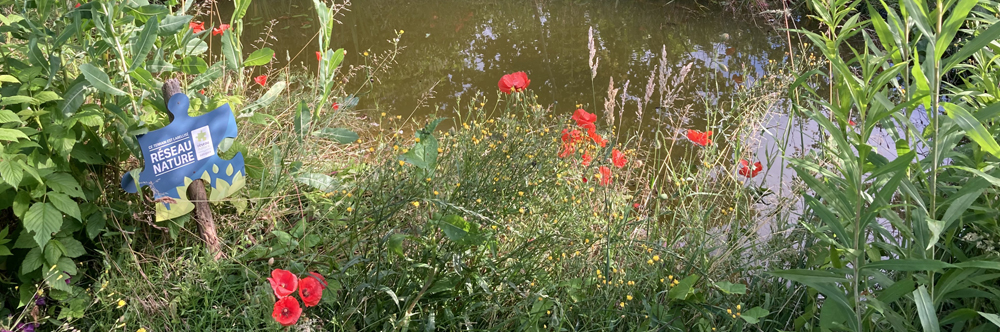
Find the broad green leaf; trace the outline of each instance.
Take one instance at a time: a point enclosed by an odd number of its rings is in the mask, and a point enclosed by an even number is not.
[[[64,93],[63,95],[63,99],[57,106],[59,112],[65,117],[71,117],[83,104],[87,89],[86,89],[90,84],[83,75],[79,75],[76,79]]]
[[[49,192],[47,196],[52,204],[58,209],[64,213],[82,222],[81,214],[79,208],[78,203],[68,196],[64,194],[53,192]]]
[[[724,282],[719,282],[714,284],[716,288],[723,292],[727,294],[745,294],[747,290],[746,285],[740,284],[736,284],[726,281],[722,281]]]
[[[760,307],[755,307],[741,313],[740,317],[746,321],[751,324],[757,324],[761,318],[765,317],[771,313],[767,310]]]
[[[669,290],[668,295],[669,298],[679,300],[683,300],[687,298],[693,288],[699,277],[698,275],[689,275],[683,279],[675,286],[674,286]]]
[[[22,123],[22,122],[18,116],[11,111],[9,110],[4,109],[0,109],[0,124],[13,122],[18,124]]]
[[[64,237],[57,240],[62,244],[64,250],[63,254],[67,257],[74,258],[79,257],[86,254],[86,250],[81,242],[71,237]]]
[[[132,61],[129,67],[130,71],[140,67],[145,61],[149,53],[152,49],[156,41],[156,34],[158,27],[158,20],[154,17],[146,22],[142,30],[133,42],[132,47]]]
[[[79,184],[69,173],[59,173],[51,173],[44,176],[46,185],[56,191],[74,197],[81,198],[85,198]]]
[[[926,38],[933,40],[934,34],[928,19],[928,10],[926,9],[923,1],[911,0],[904,0],[905,7],[910,17],[916,25],[919,30],[923,33]]]
[[[924,332],[939,332],[940,328],[936,314],[936,310],[925,286],[922,285],[912,293],[921,325]],[[914,0],[906,0],[910,2]]]
[[[189,91],[196,91],[204,88],[209,86],[213,81],[222,76],[223,72],[223,64],[220,62],[216,62],[206,71],[200,75],[198,75],[188,86]]]
[[[43,257],[42,252],[40,247],[33,247],[27,254],[22,262],[21,269],[21,275],[27,274],[33,272],[42,266],[43,261]]]
[[[346,128],[325,128],[312,134],[319,137],[333,140],[341,144],[347,144],[352,143],[358,140],[359,138],[358,134]]]
[[[967,136],[979,145],[983,150],[992,154],[996,157],[1000,158],[1000,144],[998,144],[988,130],[973,116],[963,107],[952,103],[944,102],[941,104],[947,112],[948,117],[955,121],[965,132]]]
[[[126,93],[112,85],[107,74],[98,67],[88,63],[80,65],[80,69],[90,84],[99,90],[103,92],[118,96],[124,96]]]
[[[63,100],[59,95],[52,91],[43,91],[34,95],[32,104],[39,105],[52,101]]]
[[[9,75],[0,75],[0,83],[20,83],[18,79],[13,76]]]
[[[45,263],[49,266],[56,265],[59,259],[62,255],[62,250],[58,247],[62,246],[56,242],[58,241],[50,240],[43,250],[43,255],[45,259]]]
[[[939,271],[948,268],[953,268],[957,266],[937,260],[925,259],[889,259],[870,263],[863,265],[861,270],[868,269],[894,271],[921,271],[930,270]]]
[[[196,75],[204,73],[207,71],[208,67],[207,63],[202,58],[195,56],[188,56],[181,60],[180,69],[182,72],[193,75]]]
[[[949,14],[944,17],[944,23],[938,32],[935,48],[936,58],[941,59],[944,53],[952,42],[955,36],[965,21],[970,11],[977,5],[978,1],[967,0],[963,1],[958,1]]]
[[[0,128],[0,141],[9,141],[14,142],[21,138],[28,139],[30,138],[21,131],[16,129],[12,129]]]
[[[338,190],[341,185],[339,180],[324,174],[318,173],[303,173],[296,176],[295,180],[301,183],[325,192],[332,192]]]
[[[157,35],[162,36],[168,36],[173,35],[177,33],[182,29],[188,26],[188,24],[193,17],[189,15],[182,15],[178,16],[174,15],[168,15],[162,19],[162,20],[159,24],[157,31]]]
[[[76,266],[71,258],[67,257],[60,257],[57,261],[56,266],[58,268],[56,269],[71,275],[74,275],[78,272]]]
[[[242,112],[247,113],[252,112],[260,108],[265,107],[271,104],[282,93],[285,88],[287,84],[283,81],[279,81],[272,86],[267,92],[258,99],[243,108]]]
[[[272,60],[274,53],[272,49],[266,47],[255,51],[249,55],[242,65],[247,66],[257,66],[264,65],[268,63]]]
[[[445,234],[451,241],[459,243],[463,242],[469,234],[471,230],[471,225],[462,217],[455,215],[448,215],[442,219],[439,226]]]
[[[208,50],[208,46],[206,42],[199,38],[193,38],[187,42],[182,50],[180,50],[184,56],[191,55],[197,56],[203,54]]]
[[[0,160],[0,176],[3,180],[3,182],[10,184],[13,188],[17,188],[21,181],[23,177],[23,171],[20,165],[16,163],[11,160]]]
[[[25,214],[24,223],[25,230],[31,231],[35,233],[34,238],[39,247],[44,247],[48,242],[54,232],[58,232],[63,222],[62,213],[51,203],[35,202]]]
[[[28,96],[20,95],[11,96],[5,97],[0,98],[0,106],[15,105],[27,103],[34,103],[34,98]]]
[[[388,238],[387,243],[387,247],[390,252],[394,253],[400,257],[405,258],[404,252],[402,246],[402,242],[407,236],[404,234],[399,233],[395,233]]]

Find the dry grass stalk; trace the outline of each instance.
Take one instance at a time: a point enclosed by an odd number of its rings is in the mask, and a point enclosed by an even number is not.
[[[605,100],[604,105],[605,115],[605,119],[609,128],[614,125],[614,120],[615,100],[620,89],[615,89],[614,86],[613,78],[610,78],[609,81],[608,92],[608,96]]]
[[[588,61],[592,74],[592,80],[596,78],[598,65],[599,65],[599,58],[596,57],[596,49],[594,41],[593,32],[593,27],[590,27],[588,33],[588,41],[589,57]]]

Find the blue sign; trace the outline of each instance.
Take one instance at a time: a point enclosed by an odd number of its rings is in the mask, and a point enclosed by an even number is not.
[[[172,219],[186,214],[194,209],[194,205],[186,196],[186,187],[196,179],[203,179],[212,189],[208,200],[216,201],[229,196],[245,184],[244,158],[239,152],[230,160],[221,159],[218,155],[218,145],[226,138],[235,138],[237,134],[237,127],[234,115],[228,104],[223,105],[207,114],[195,117],[188,116],[190,101],[186,94],[179,93],[172,96],[167,104],[168,111],[175,117],[170,124],[162,128],[137,137],[144,157],[144,169],[131,171],[123,176],[121,184],[125,191],[135,194],[141,186],[148,186],[152,189],[156,202],[156,220],[160,221]]]

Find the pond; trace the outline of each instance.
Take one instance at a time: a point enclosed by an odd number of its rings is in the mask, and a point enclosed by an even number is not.
[[[359,108],[380,110],[403,115],[450,114],[459,96],[467,100],[478,90],[493,98],[499,78],[508,73],[525,70],[531,80],[531,87],[543,105],[553,105],[556,114],[569,114],[580,105],[592,112],[601,107],[611,78],[619,89],[627,81],[630,88],[621,92],[630,100],[641,99],[649,77],[664,56],[668,66],[676,71],[693,62],[682,96],[706,95],[706,91],[730,91],[740,84],[749,84],[762,75],[768,60],[782,60],[785,56],[784,34],[775,34],[761,19],[703,7],[696,2],[636,1],[584,1],[552,0],[528,2],[447,0],[434,1],[372,0],[352,2],[334,29],[333,47],[348,49],[345,65],[362,64],[393,49],[390,41],[401,29],[399,44],[403,49],[390,69],[377,77],[377,87],[361,101]],[[264,39],[281,60],[291,59],[291,68],[315,69],[316,25],[312,0],[254,0],[248,10],[243,44],[258,46]],[[599,69],[592,80],[589,63],[588,32],[592,27]],[[434,95],[418,108],[420,98],[432,88]],[[696,115],[705,104],[690,97]],[[229,17],[233,8],[221,7],[221,17]],[[712,95],[709,100],[725,99],[725,95]],[[646,117],[657,116],[648,111]]]

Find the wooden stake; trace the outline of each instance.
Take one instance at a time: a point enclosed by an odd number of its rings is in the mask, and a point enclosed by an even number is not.
[[[219,259],[222,255],[221,246],[217,234],[213,216],[206,192],[204,181],[197,177],[187,188],[187,196],[189,200],[193,202],[195,206],[194,213],[194,218],[198,224],[201,235],[214,259]],[[162,91],[164,98],[165,105],[173,95],[182,93],[178,79],[170,79],[163,83]],[[173,120],[172,113],[169,120]]]

